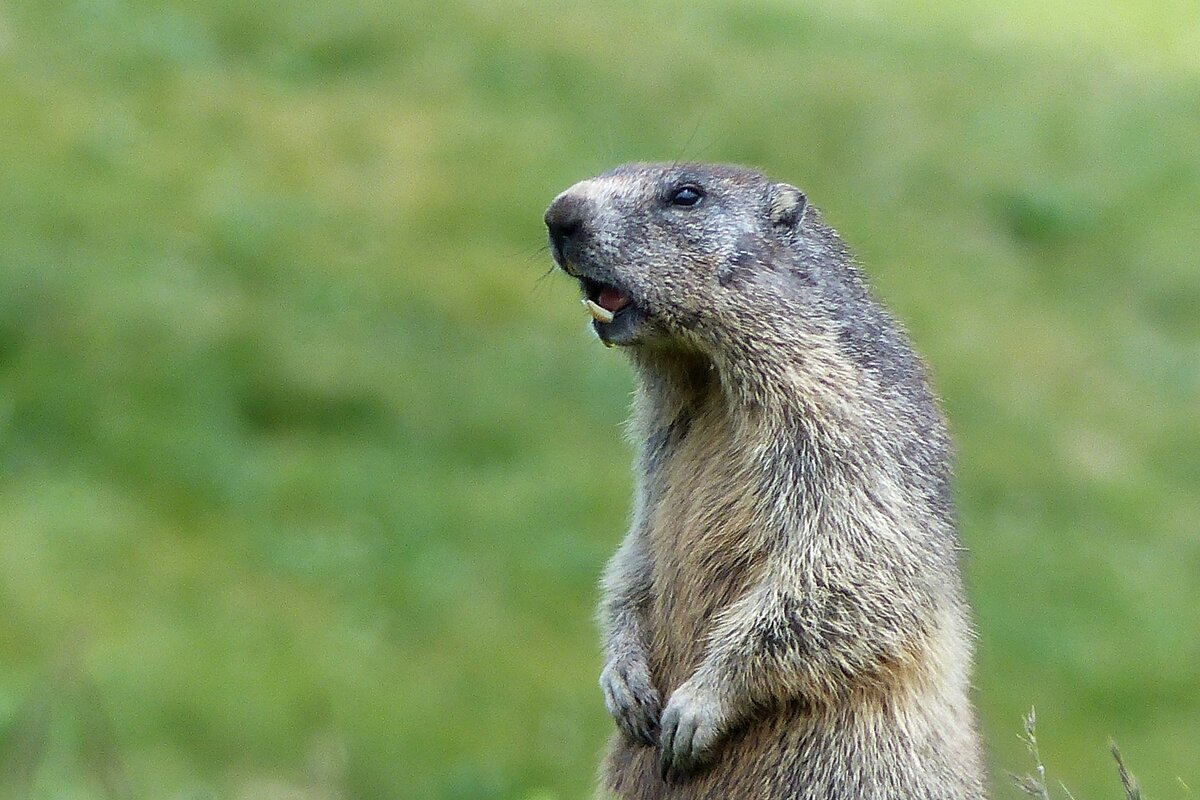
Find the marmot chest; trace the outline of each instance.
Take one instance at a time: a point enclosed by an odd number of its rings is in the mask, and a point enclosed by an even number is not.
[[[752,580],[763,549],[763,535],[758,529],[758,505],[753,466],[746,447],[739,447],[732,425],[725,419],[702,418],[692,421],[685,434],[668,443],[655,473],[651,476],[653,505],[648,510],[650,552],[652,560],[652,656],[658,663],[659,676],[670,688],[688,676],[702,655],[704,639],[716,613],[740,597]]]

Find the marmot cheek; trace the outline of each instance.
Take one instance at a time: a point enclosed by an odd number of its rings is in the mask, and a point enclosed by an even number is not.
[[[723,287],[728,287],[735,283],[742,272],[756,262],[754,255],[749,251],[740,249],[735,252],[717,268],[716,276],[719,284]]]
[[[717,273],[717,280],[720,286],[727,287],[733,282],[736,268],[732,263],[727,262],[718,267]]]

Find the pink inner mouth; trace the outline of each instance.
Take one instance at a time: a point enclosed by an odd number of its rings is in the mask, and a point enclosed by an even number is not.
[[[616,313],[630,303],[630,298],[622,292],[613,288],[604,288],[600,292],[595,303],[611,313]]]

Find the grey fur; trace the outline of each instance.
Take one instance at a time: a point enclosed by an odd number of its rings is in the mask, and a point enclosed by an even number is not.
[[[617,728],[602,773],[602,793],[629,800],[751,798],[964,800],[984,797],[984,773],[969,695],[973,635],[958,570],[956,528],[950,489],[951,449],[940,411],[905,335],[874,299],[841,240],[799,190],[737,166],[626,165],[566,190],[546,212],[555,257],[594,301],[607,286],[633,301],[610,321],[593,323],[602,341],[626,347],[638,379],[630,432],[638,449],[636,494],[630,531],[605,572],[600,612],[606,663],[600,683]],[[671,198],[682,185],[700,189],[702,200],[686,207]]]

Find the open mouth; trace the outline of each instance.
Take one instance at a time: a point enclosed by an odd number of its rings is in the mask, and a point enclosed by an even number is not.
[[[581,301],[596,322],[603,324],[611,323],[619,313],[631,305],[631,298],[617,287],[584,277],[580,279],[584,293],[584,297]]]

